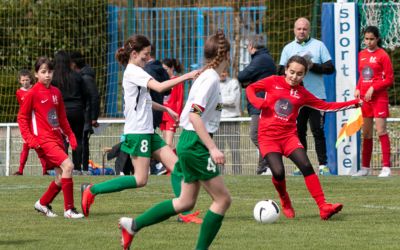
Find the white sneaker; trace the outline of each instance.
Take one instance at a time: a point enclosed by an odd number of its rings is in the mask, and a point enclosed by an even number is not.
[[[74,219],[79,219],[84,217],[84,215],[78,212],[77,211],[74,207],[73,209],[70,209],[64,212],[64,216],[65,218]]]
[[[377,176],[380,177],[389,177],[391,175],[391,171],[390,167],[382,167],[382,169],[379,175]]]
[[[272,175],[272,173],[270,169],[271,168],[267,168],[267,170],[261,173],[261,175],[265,175],[270,176]]]
[[[357,177],[366,176],[370,175],[370,168],[362,167],[361,168],[359,171],[352,175],[353,177]]]
[[[45,206],[41,205],[39,199],[35,204],[34,206],[35,210],[45,215],[45,216],[53,218],[53,217],[57,217],[57,216],[52,210],[52,209],[50,205]]]

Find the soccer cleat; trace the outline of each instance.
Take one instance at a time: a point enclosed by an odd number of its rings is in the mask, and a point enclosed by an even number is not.
[[[134,237],[134,232],[132,229],[133,219],[131,218],[126,217],[122,217],[119,219],[119,223],[118,225],[121,230],[122,237],[121,238],[121,246],[122,246],[124,250],[126,250],[130,249],[130,246]]]
[[[56,215],[52,210],[52,207],[50,205],[44,206],[40,204],[40,200],[38,200],[35,204],[34,206],[35,210],[45,215],[45,216],[53,218],[53,217],[57,217],[57,213]]]
[[[24,174],[18,171],[17,171],[12,174],[15,176],[21,176]]]
[[[352,177],[356,177],[367,176],[370,174],[370,168],[362,167],[361,168],[361,169],[354,174],[353,173]]]
[[[331,176],[332,174],[330,172],[329,166],[328,168],[326,165],[320,165],[319,168],[319,175],[326,176]]]
[[[320,207],[320,216],[322,220],[327,220],[332,216],[342,210],[343,206],[342,204],[338,203],[334,204],[326,203]]]
[[[272,175],[272,173],[270,169],[271,168],[267,168],[265,172],[264,170],[263,174],[262,172],[261,175],[265,175],[270,176]]]
[[[389,177],[391,175],[391,171],[390,167],[382,167],[382,169],[379,175],[377,176],[380,177]]]
[[[282,211],[286,218],[291,219],[295,217],[295,212],[292,206],[291,202],[289,198],[280,198],[282,209]]]
[[[83,213],[86,216],[84,217],[88,217],[89,215],[90,206],[94,203],[95,195],[91,193],[90,188],[94,185],[85,183],[81,185],[81,205]]]
[[[264,166],[258,166],[256,172],[257,175],[261,175],[267,171],[268,167]]]
[[[204,220],[198,217],[197,217],[200,213],[200,211],[196,211],[196,212],[189,214],[183,215],[185,214],[179,214],[178,217],[178,222],[189,223],[202,224],[203,221]]]
[[[64,211],[64,216],[65,218],[74,219],[79,219],[84,217],[84,215],[78,212],[77,212],[76,208],[71,208],[73,209],[70,209],[66,211]]]

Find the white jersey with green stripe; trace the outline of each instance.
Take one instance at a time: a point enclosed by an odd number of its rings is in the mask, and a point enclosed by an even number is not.
[[[206,128],[209,133],[215,133],[218,129],[219,126],[222,108],[222,100],[220,90],[219,80],[219,76],[217,72],[213,69],[208,69],[199,75],[199,76],[194,82],[190,90],[187,102],[182,112],[180,119],[180,126],[187,130],[194,130],[193,126],[189,120],[189,115],[191,112],[195,112],[199,114]]]
[[[140,67],[133,64],[128,64],[125,70],[123,77],[124,100],[125,104],[124,113],[125,119],[124,134],[154,134],[152,110],[152,100],[149,92],[147,86],[152,77]]]

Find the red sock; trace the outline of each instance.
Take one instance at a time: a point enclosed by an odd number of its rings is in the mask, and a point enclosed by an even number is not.
[[[319,208],[326,203],[324,194],[319,180],[317,175],[314,172],[314,174],[304,177],[305,183],[312,197],[313,197]]]
[[[390,140],[388,134],[383,135],[379,136],[380,144],[381,144],[382,156],[382,167],[389,167],[391,166],[390,161]]]
[[[30,148],[29,147],[27,143],[23,143],[23,147],[21,152],[20,155],[20,161],[19,172],[22,174],[24,170],[25,165],[28,157]]]
[[[50,204],[61,190],[61,187],[56,184],[55,181],[52,181],[49,186],[47,190],[42,196],[40,199],[40,204],[44,206],[46,206]]]
[[[62,189],[64,196],[64,207],[65,211],[74,208],[73,189],[73,182],[72,178],[62,178],[61,181],[62,185]]]
[[[371,155],[372,157],[373,142],[372,138],[366,139],[368,138],[364,138],[363,140],[362,151],[362,167],[366,167],[368,168],[370,167]]]
[[[288,194],[286,188],[286,183],[285,179],[279,181],[272,177],[272,181],[275,187],[275,188],[279,194],[281,201],[283,207],[287,207],[284,205],[290,205],[291,207],[291,202]]]

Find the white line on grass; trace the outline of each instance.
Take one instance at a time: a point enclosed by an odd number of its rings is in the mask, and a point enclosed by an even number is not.
[[[363,205],[362,207],[366,208],[377,209],[383,209],[396,210],[400,210],[400,207],[396,206],[387,206],[371,205]]]

